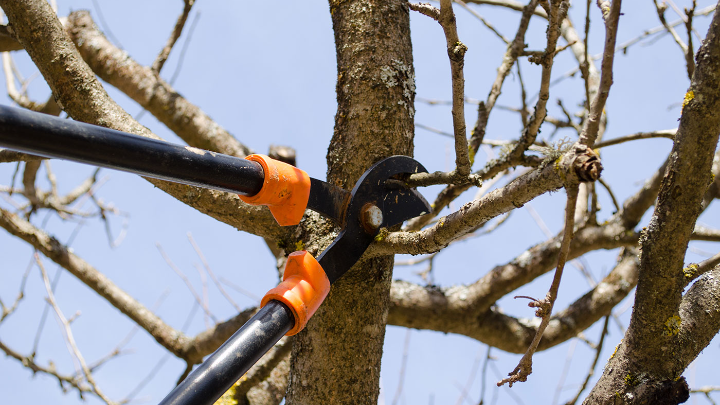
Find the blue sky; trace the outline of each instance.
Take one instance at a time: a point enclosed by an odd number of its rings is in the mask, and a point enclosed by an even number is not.
[[[269,144],[290,145],[298,151],[298,166],[317,178],[325,178],[325,156],[334,125],[336,66],[329,7],[323,2],[200,2],[196,4],[189,21],[200,16],[174,87],[253,150],[266,153]],[[215,273],[259,297],[277,282],[273,258],[260,238],[238,232],[181,204],[134,175],[102,170],[107,179],[97,195],[130,215],[127,236],[118,248],[109,248],[103,225],[94,219],[86,222],[71,245],[75,252],[148,307],[165,297],[156,313],[173,326],[180,329],[193,312],[187,331],[191,336],[205,329],[206,323],[182,280],[173,273],[157,250],[158,243],[200,291],[201,277],[193,265],[201,263],[186,236],[191,233]],[[606,109],[610,120],[605,138],[676,127],[680,112],[679,105],[688,86],[682,55],[668,34],[650,46],[637,45],[615,59],[615,80]],[[411,331],[401,403],[457,403],[478,358],[485,358],[486,346],[469,338],[425,331]],[[153,1],[93,2],[89,0],[59,1],[59,15],[67,15],[72,10],[89,9],[102,30],[110,29],[130,57],[149,66],[165,43],[181,9],[181,1]],[[435,259],[435,282],[443,286],[473,282],[494,266],[509,260],[546,238],[526,207],[515,211],[505,225],[492,234],[456,244]],[[82,311],[72,325],[81,352],[90,363],[110,353],[132,329],[134,324],[66,272],[61,276],[56,297],[66,316]],[[559,401],[571,398],[591,363],[593,352],[584,342],[572,341],[535,356],[534,375],[511,391],[525,403],[551,403],[571,349],[572,355]],[[412,12],[411,19],[418,98],[450,100],[450,74],[441,27],[426,17]],[[672,142],[662,138],[607,148],[602,152],[605,178],[621,201],[634,192],[668,154]],[[468,45],[465,67],[467,97],[485,99],[506,46],[463,9],[456,8],[460,40]],[[100,386],[112,399],[120,400],[137,386],[166,354],[145,331],[138,331],[126,347],[134,351],[112,360],[95,373]],[[62,394],[52,377],[33,375],[10,358],[0,357],[0,402],[10,404],[50,403],[78,404],[77,393]],[[45,292],[38,270],[32,269],[19,311],[0,326],[0,339],[22,353],[30,352],[43,309]],[[32,258],[32,249],[1,231],[0,236],[0,296],[6,304],[15,298],[22,275]],[[383,362],[381,403],[391,404],[397,390],[407,330],[388,326]],[[452,140],[417,128],[415,157],[430,171],[451,169],[454,161]],[[66,374],[74,369],[54,317],[48,316],[40,341],[37,360],[45,365],[50,359]],[[624,2],[618,44],[635,37],[644,30],[660,25],[651,3]],[[185,365],[171,357],[137,397],[156,404],[172,387]],[[548,114],[561,116],[555,100],[559,97],[572,113],[585,94],[578,74],[552,87]],[[563,191],[540,197],[531,203],[553,233],[560,231],[565,200]],[[518,114],[496,109],[491,116],[486,139],[514,139],[521,129]],[[61,191],[67,192],[93,172],[92,167],[52,160]],[[449,107],[416,103],[416,123],[452,131]],[[698,363],[685,374],[693,387],[715,383],[709,358],[717,355],[717,342],[712,342]],[[557,308],[563,308],[588,290],[587,281],[572,267],[564,277]],[[514,37],[519,14],[505,10],[482,7],[476,9],[507,37]],[[596,252],[585,259],[597,280],[612,268],[617,252]],[[219,321],[229,318],[236,312],[210,283],[210,308]],[[605,36],[599,12],[593,3],[590,55],[601,52]],[[544,49],[546,21],[534,18],[525,40],[532,50]],[[518,107],[520,87],[514,72],[507,80],[498,105]],[[51,215],[45,228],[62,241],[67,241],[77,225]],[[488,371],[486,404],[496,395],[498,404],[515,403],[506,388],[495,388],[492,368]],[[529,95],[536,94],[541,68],[523,61],[521,67]],[[520,356],[493,350],[494,364],[503,376],[514,368]],[[515,292],[520,295],[543,296],[550,283],[550,273]],[[577,66],[568,50],[557,56],[552,77],[559,77]],[[169,142],[182,142],[148,113],[140,121]],[[515,316],[533,316],[525,304],[505,297],[497,305]],[[136,116],[142,108],[107,84],[106,90],[130,113]],[[600,362],[606,360],[623,334],[613,323]],[[161,74],[168,80],[176,69],[185,32]],[[49,92],[40,77],[28,87],[31,98],[44,101]],[[25,78],[37,71],[26,56],[15,52],[14,58]],[[480,372],[469,384],[466,404],[480,400]],[[423,283],[415,273],[420,267],[396,267],[395,277]],[[601,221],[614,212],[608,195],[600,192]],[[700,218],[707,225],[720,227],[717,207],[713,207]],[[584,17],[584,4],[577,2],[570,14],[580,31]],[[255,306],[255,300],[226,287],[241,307]],[[0,163],[0,183],[7,184],[16,166]],[[476,119],[476,105],[467,105],[466,115],[470,128]],[[704,36],[709,18],[698,16],[695,27]],[[587,339],[597,341],[601,325],[596,324],[586,332]],[[123,216],[110,219],[116,235],[122,227]],[[717,245],[696,242],[695,247],[715,253]],[[440,188],[432,187],[421,190],[430,201]],[[454,209],[474,196],[471,191],[453,204]],[[689,252],[687,262],[701,261],[704,256]],[[560,131],[553,140],[573,136],[570,131]],[[44,260],[52,278],[58,267]],[[46,218],[43,212],[32,220],[38,226]],[[629,310],[619,317],[627,327]],[[553,132],[545,123],[541,137]],[[476,169],[487,159],[479,153]],[[98,2],[107,26],[98,17]],[[88,404],[100,403],[96,398],[88,397]]]

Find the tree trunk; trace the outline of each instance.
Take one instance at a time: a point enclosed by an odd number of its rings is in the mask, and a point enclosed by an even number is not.
[[[632,318],[625,336],[606,366],[602,376],[583,404],[675,404],[685,402],[689,396],[688,386],[681,374],[717,333],[720,323],[717,308],[720,296],[717,292],[716,272],[707,273],[683,296],[683,291],[693,277],[692,270],[683,268],[687,247],[697,218],[701,212],[704,195],[713,181],[712,162],[720,131],[720,73],[720,14],[716,13],[705,39],[696,56],[697,63],[689,90],[686,94],[679,126],[659,193],[654,213],[640,241],[641,252],[639,275]]]
[[[328,150],[328,181],[349,190],[369,166],[383,158],[396,154],[413,155],[413,125],[415,88],[407,2],[402,0],[366,0],[350,2],[329,1],[335,35],[338,70],[337,96],[338,106],[334,135]],[[329,296],[303,332],[297,335],[292,353],[290,381],[286,400],[288,404],[376,404],[379,392],[380,367],[388,309],[393,257],[388,256],[360,262],[333,286]]]

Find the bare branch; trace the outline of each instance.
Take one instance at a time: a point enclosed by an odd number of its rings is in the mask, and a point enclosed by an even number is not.
[[[484,137],[488,118],[500,94],[505,79],[510,72],[517,59],[525,48],[525,34],[528,28],[530,19],[535,9],[537,8],[538,0],[530,0],[529,4],[523,8],[521,8],[523,12],[516,35],[512,42],[509,46],[504,56],[496,77],[486,101],[478,107],[480,108],[478,119],[473,130],[469,145],[472,157],[478,151]]]
[[[31,205],[31,208],[28,213],[28,216],[34,212],[36,208],[40,203],[41,198],[38,191],[35,186],[36,176],[41,164],[41,160],[36,160],[32,161],[25,162],[25,168],[22,181],[24,187],[23,192],[24,196],[28,199]]]
[[[0,52],[16,51],[25,49],[22,46],[9,31],[7,25],[0,25]]]
[[[619,144],[631,141],[643,139],[660,138],[665,138],[673,140],[677,131],[677,128],[671,129],[648,132],[642,132],[611,139],[596,143],[593,148],[597,149],[605,147]]]
[[[626,337],[587,400],[591,403],[609,402],[613,392],[641,394],[635,387],[627,385],[620,375],[637,375],[643,372],[647,377],[643,383],[644,395],[650,395],[672,389],[677,398],[668,398],[680,402],[687,397],[688,390],[685,381],[679,378],[685,368],[709,342],[720,327],[720,316],[706,309],[717,306],[717,293],[708,293],[707,287],[716,288],[717,282],[708,276],[701,277],[683,297],[685,275],[682,271],[688,243],[698,216],[701,212],[703,197],[712,180],[712,162],[720,131],[720,117],[715,113],[720,106],[720,84],[715,68],[720,61],[720,15],[716,13],[710,26],[707,37],[697,54],[698,64],[685,100],[680,123],[665,176],[662,181],[655,210],[641,242],[642,251],[638,284],[632,318]],[[666,355],[668,347],[674,347],[673,362],[657,362],[658,357]]]
[[[491,24],[484,18],[474,10],[472,8],[468,7],[466,3],[461,0],[452,0],[456,3],[463,7],[467,11],[478,19],[499,38],[506,44],[510,44],[510,41],[506,38]]]
[[[440,17],[440,10],[433,6],[428,3],[408,3],[409,9],[416,11],[433,19],[438,21]]]
[[[212,319],[216,323],[218,322],[217,318],[212,314],[204,301],[198,294],[195,290],[192,284],[185,274],[176,266],[165,252],[161,245],[158,243],[156,243],[156,247],[165,261],[168,265],[181,279],[185,284],[197,303],[203,309],[204,313]]]
[[[541,194],[561,187],[563,182],[578,176],[582,179],[598,176],[603,168],[593,151],[581,146],[576,146],[552,163],[547,161],[544,166],[518,178],[506,186],[491,192],[480,199],[466,204],[457,211],[441,219],[436,225],[419,232],[392,232],[379,243],[374,244],[366,254],[374,256],[381,254],[400,253],[420,254],[437,252],[454,240],[470,232],[489,220],[522,205]]]
[[[612,201],[615,208],[616,212],[620,212],[621,208],[619,205],[617,200],[609,185],[605,182],[603,178],[599,178],[601,179],[598,179],[598,184],[599,183],[605,188],[609,195]]]
[[[673,27],[669,26],[665,17],[665,10],[667,9],[667,5],[665,2],[658,4],[657,0],[654,0],[654,2],[658,16],[662,24],[665,28],[671,35],[680,48],[684,55],[686,59],[686,63],[688,76],[689,79],[692,79],[692,74],[695,68],[694,61],[691,56],[694,52],[684,42]],[[691,37],[687,38],[691,41]],[[690,55],[690,59],[688,59],[688,55]]]
[[[240,307],[235,303],[222,286],[212,270],[207,260],[199,247],[189,231],[187,234],[188,239],[193,247],[193,248],[200,259],[205,269],[208,273],[213,281],[215,285],[221,293],[236,310],[238,312],[242,311]]]
[[[80,121],[107,126],[122,131],[157,139],[149,130],[135,121],[109,97],[88,66],[82,59],[76,47],[69,39],[58,19],[47,3],[40,0],[0,1],[0,5],[7,14],[18,38],[37,65],[64,110],[73,118]],[[266,208],[249,206],[240,202],[236,195],[205,190],[158,180],[148,179],[152,184],[192,207],[234,227],[262,236],[278,240],[290,230],[278,227]],[[206,115],[192,115],[193,111],[199,114],[197,108],[186,105],[190,110],[180,109],[176,104],[166,105],[167,97],[154,97],[155,100],[165,100],[158,106],[167,105],[166,115],[184,111],[176,117],[194,117],[187,122],[184,118],[177,122],[178,126],[202,134],[201,139],[216,139],[218,126],[207,119],[203,119]],[[101,41],[105,37],[100,36],[85,38],[84,45]],[[33,41],[34,33],[42,31],[46,41]],[[96,55],[105,55],[101,48]],[[92,26],[90,18],[83,20]],[[106,59],[107,65],[116,59]],[[66,77],[74,77],[73,81],[67,81]],[[175,92],[164,94],[174,97]],[[230,148],[222,151],[234,153]],[[123,53],[113,47],[114,52]]]
[[[707,228],[700,225],[696,225],[691,238],[693,240],[702,240],[707,241],[720,242],[720,230]]]
[[[93,392],[89,386],[82,381],[77,379],[75,375],[65,375],[58,373],[53,364],[47,367],[44,367],[36,363],[33,355],[24,356],[10,348],[1,341],[0,342],[0,348],[6,355],[19,361],[23,366],[28,368],[34,373],[44,373],[57,379],[62,389],[66,389],[66,384],[77,390],[82,398],[84,393],[89,393]]]
[[[166,82],[153,73],[152,69],[142,66],[129,57],[126,53],[113,45],[98,31],[89,14],[85,11],[76,11],[69,15],[67,31],[82,57],[98,76],[126,94],[145,108],[159,120],[191,146],[235,156],[244,157],[252,152],[196,106],[190,103]]]
[[[189,14],[196,0],[185,0],[182,14],[179,17],[174,28],[172,33],[165,46],[161,51],[152,65],[151,70],[157,74],[159,74],[166,61],[167,60],[174,45],[177,40],[181,35]]]
[[[37,264],[40,269],[48,297],[48,299],[63,327],[63,334],[71,350],[71,355],[76,358],[80,365],[84,376],[91,388],[93,393],[109,405],[115,405],[115,403],[105,396],[96,383],[93,376],[76,344],[69,322],[62,313],[55,300],[47,273],[37,253],[35,253],[35,259]]]
[[[576,395],[573,399],[567,401],[565,405],[574,405],[579,399],[581,395],[586,388],[590,380],[594,374],[594,371],[597,365],[604,343],[606,335],[607,337],[610,317],[606,315],[603,327],[600,337],[599,342],[596,347],[596,352],[595,356],[588,373]]]
[[[715,270],[716,266],[720,265],[720,252],[712,257],[698,264],[691,264],[684,268],[683,272],[685,276],[685,284],[687,285],[702,275],[710,271]],[[720,268],[716,269],[720,271]]]
[[[42,157],[18,152],[12,150],[4,149],[0,148],[0,163],[7,163],[11,162],[24,161],[39,160],[43,159]]]
[[[466,136],[466,126],[464,112],[464,57],[467,47],[459,40],[455,20],[455,16],[452,7],[452,0],[440,0],[441,5],[439,22],[442,27],[445,34],[448,54],[450,60],[452,81],[452,98],[453,102],[452,111],[455,143],[456,165],[456,172],[458,176],[463,177],[470,175],[471,164],[468,154],[468,145]]]
[[[524,382],[532,372],[532,357],[536,351],[545,330],[549,323],[553,307],[556,300],[565,264],[568,259],[568,255],[574,232],[574,219],[577,201],[579,184],[566,186],[567,198],[567,203],[565,211],[565,225],[555,274],[550,288],[545,298],[541,300],[533,300],[528,306],[536,308],[536,316],[542,318],[541,322],[537,329],[536,334],[527,350],[520,361],[518,365],[513,371],[509,373],[509,377],[504,379],[497,383],[498,386],[508,383],[510,387],[517,381]]]
[[[184,346],[189,339],[168,325],[141,304],[131,297],[89,264],[70,251],[57,240],[38,229],[28,222],[5,210],[0,209],[0,226],[13,235],[25,241],[49,258],[67,270],[85,284],[104,298],[111,304],[129,317],[149,333],[164,347],[178,356],[183,357]]]
[[[599,135],[600,127],[600,122],[613,80],[613,63],[615,51],[615,46],[619,21],[621,5],[621,0],[613,0],[611,5],[607,10],[607,17],[606,10],[602,7],[608,7],[605,5],[601,6],[606,23],[606,30],[605,45],[601,67],[601,77],[597,93],[591,103],[588,117],[584,124],[583,131],[579,142],[592,148]],[[609,2],[604,0],[604,4]]]
[[[518,319],[507,315],[491,305],[513,287],[505,288],[504,281],[493,285],[492,278],[499,275],[490,273],[470,287],[458,286],[444,289],[416,286],[406,281],[394,281],[391,290],[391,304],[388,323],[393,325],[465,335],[502,350],[513,353],[524,353],[535,335],[540,322],[536,319]],[[638,271],[637,252],[633,249],[627,249],[614,269],[596,286],[569,306],[551,317],[537,350],[545,350],[573,338],[603,317],[609,315],[614,307],[632,291],[637,283]],[[499,294],[485,294],[484,289],[491,290],[496,286],[504,290]],[[552,264],[543,263],[538,266],[549,267],[541,273],[549,271],[557,261],[557,254]],[[519,285],[527,283],[526,274],[518,272],[518,276],[524,279]],[[568,257],[572,257],[577,253],[572,246]],[[582,237],[583,230],[578,230],[578,239]],[[534,267],[539,265],[529,264]]]

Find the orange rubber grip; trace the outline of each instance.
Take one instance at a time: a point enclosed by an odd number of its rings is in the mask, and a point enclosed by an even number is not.
[[[330,289],[330,282],[322,267],[313,256],[306,251],[297,251],[290,254],[286,263],[282,282],[276,287],[270,290],[263,298],[261,302],[261,307],[265,306],[270,300],[277,300],[288,306],[293,313],[295,320],[294,327],[285,335],[292,336],[301,331],[326,297]]]
[[[310,178],[306,172],[286,163],[275,160],[264,155],[254,154],[246,157],[246,159],[260,163],[264,172],[264,182],[261,191],[253,196],[239,196],[243,202],[253,205],[267,205],[277,223],[282,226],[297,225],[302,218],[308,203],[310,192]]]

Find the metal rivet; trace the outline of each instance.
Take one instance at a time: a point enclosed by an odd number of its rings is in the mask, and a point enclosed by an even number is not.
[[[362,209],[362,223],[366,230],[373,232],[377,230],[382,224],[383,220],[383,215],[381,209],[375,205],[371,203],[367,203]]]

